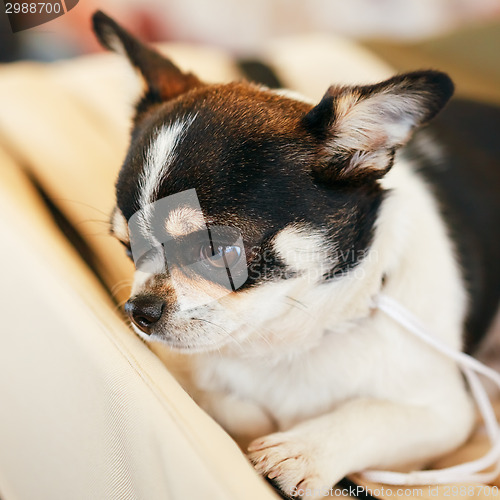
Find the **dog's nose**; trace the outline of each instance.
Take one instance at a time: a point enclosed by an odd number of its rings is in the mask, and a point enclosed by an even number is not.
[[[124,309],[132,321],[140,330],[149,335],[154,324],[158,322],[163,313],[164,305],[165,304],[163,300],[153,296],[138,296],[137,298],[131,299],[125,303]]]

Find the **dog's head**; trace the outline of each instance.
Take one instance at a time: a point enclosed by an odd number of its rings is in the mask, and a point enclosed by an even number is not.
[[[215,85],[203,83],[192,74],[186,74],[159,53],[143,45],[100,11],[94,15],[94,28],[103,45],[125,55],[143,78],[145,90],[137,105],[129,150],[116,185],[117,205],[112,217],[112,231],[133,256],[137,268],[131,298],[125,307],[139,336],[165,342],[174,348],[194,351],[222,348],[242,349],[246,342],[265,345],[300,342],[310,335],[324,309],[354,299],[343,284],[353,282],[354,273],[370,250],[376,231],[376,224],[385,193],[379,181],[391,168],[397,149],[406,143],[415,129],[432,118],[442,108],[454,90],[448,76],[431,70],[400,75],[375,85],[352,87],[330,87],[317,106],[246,82]]]

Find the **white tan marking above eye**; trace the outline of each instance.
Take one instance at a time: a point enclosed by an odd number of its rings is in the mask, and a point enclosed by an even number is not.
[[[194,231],[202,229],[206,227],[205,221],[202,212],[194,208],[185,206],[186,207],[180,207],[172,211],[165,222],[165,230],[174,237],[184,236]]]

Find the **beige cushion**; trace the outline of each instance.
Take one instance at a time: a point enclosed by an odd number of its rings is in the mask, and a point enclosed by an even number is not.
[[[54,225],[32,187],[9,156],[0,150],[0,217],[2,276],[0,354],[0,491],[4,500],[61,499],[185,499],[194,498],[233,499],[275,498],[269,487],[260,480],[232,440],[184,392],[158,359],[126,326],[116,313],[114,306],[99,284]]]

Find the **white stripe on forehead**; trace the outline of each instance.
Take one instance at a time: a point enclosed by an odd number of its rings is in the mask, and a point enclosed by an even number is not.
[[[142,208],[154,202],[162,182],[168,173],[169,168],[176,157],[176,150],[185,133],[196,117],[196,115],[190,115],[169,125],[164,125],[156,131],[146,152],[146,159],[139,180],[139,203]]]
[[[187,130],[196,118],[196,114],[186,116],[183,120],[178,120],[169,125],[164,125],[156,131],[145,154],[146,161],[143,166],[143,170],[139,178],[139,205],[142,209],[139,218],[139,226],[144,238],[156,240],[152,237],[150,223],[152,213],[152,205],[156,200],[161,184],[167,176],[169,168],[177,156],[176,150],[180,142],[183,138]]]

